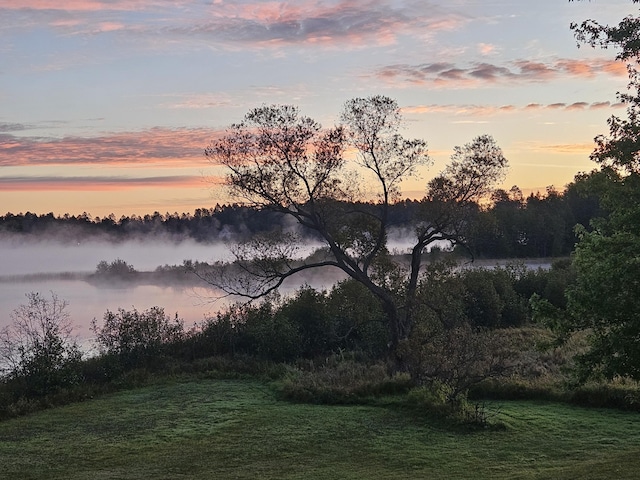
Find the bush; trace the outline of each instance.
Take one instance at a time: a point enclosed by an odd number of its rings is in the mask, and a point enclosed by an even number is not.
[[[278,310],[275,315],[296,328],[299,356],[306,358],[312,358],[320,355],[324,355],[336,349],[339,343],[339,339],[336,333],[335,319],[331,317],[328,308],[328,298],[325,292],[318,291],[308,286],[302,286],[294,296],[286,300]]]
[[[167,346],[178,343],[184,336],[183,322],[176,314],[173,320],[164,314],[164,309],[156,306],[142,312],[136,310],[128,311],[120,308],[117,313],[107,311],[104,316],[102,326],[98,326],[95,318],[92,323],[92,328],[96,336],[96,342],[101,353],[117,357],[125,369],[146,364],[151,366],[151,361],[159,359],[167,350]]]
[[[466,395],[453,395],[453,391],[452,387],[442,382],[434,381],[427,385],[423,385],[410,390],[407,397],[408,403],[426,410],[428,413],[440,416],[457,417],[463,412],[467,401]]]
[[[100,261],[97,265],[95,275],[102,277],[108,277],[121,279],[125,279],[131,276],[132,274],[137,273],[134,267],[123,260],[118,258],[110,263],[104,260]]]
[[[364,352],[371,358],[379,358],[387,353],[390,340],[388,326],[379,302],[365,286],[354,280],[349,279],[341,282],[334,286],[328,295],[326,305],[332,324],[332,333],[335,337],[335,344],[339,348]]]
[[[518,364],[520,353],[511,340],[502,330],[475,329],[468,324],[445,329],[425,322],[415,328],[411,338],[401,346],[399,354],[406,367],[417,384],[430,386],[437,385],[439,390],[446,393],[447,403],[456,404],[460,398],[465,398],[470,388],[486,379],[501,377],[515,370]]]
[[[572,403],[586,406],[604,408],[616,408],[624,410],[640,411],[640,383],[632,381],[628,383],[616,381],[605,383],[589,383],[580,386],[573,391],[570,398]]]
[[[242,317],[237,327],[239,334],[238,349],[245,353],[255,355],[263,359],[277,362],[290,361],[298,357],[302,352],[300,335],[298,326],[285,316],[279,313],[281,306],[281,301],[278,296],[264,300],[259,306],[247,306],[241,309]]]
[[[315,290],[307,286],[301,288],[291,297],[284,299],[274,294],[257,304],[234,304],[203,323],[185,342],[185,353],[191,358],[201,358],[208,355],[243,354],[256,356],[262,359],[277,362],[290,362],[300,358],[308,359],[330,355],[340,350],[357,350],[365,353],[370,357],[378,357],[387,352],[388,333],[378,301],[357,282],[347,281],[339,284],[329,293]]]
[[[474,269],[465,271],[462,276],[466,292],[465,296],[466,316],[473,325],[481,327],[502,327],[519,326],[527,323],[530,319],[528,304],[529,297],[521,296],[515,289],[515,284],[522,275],[526,275],[526,270],[524,266],[520,268],[516,265],[510,265],[504,268],[484,269]]]

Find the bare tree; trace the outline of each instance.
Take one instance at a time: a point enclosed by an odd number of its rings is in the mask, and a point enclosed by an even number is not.
[[[342,125],[324,131],[317,122],[301,115],[296,107],[275,105],[259,107],[249,112],[241,123],[232,125],[223,137],[213,142],[204,152],[213,163],[227,167],[226,183],[232,194],[257,208],[268,208],[290,216],[302,227],[321,239],[326,248],[327,256],[319,260],[296,260],[296,237],[292,234],[257,237],[235,247],[233,264],[218,264],[214,270],[198,272],[204,279],[228,294],[255,299],[274,291],[290,276],[311,268],[336,267],[365,286],[378,298],[388,319],[393,351],[409,335],[414,322],[413,313],[423,253],[434,241],[447,240],[454,244],[464,243],[465,213],[469,205],[483,195],[501,176],[506,166],[506,158],[490,136],[481,136],[468,145],[456,149],[449,167],[429,183],[420,218],[415,219],[415,241],[409,267],[394,262],[387,249],[390,205],[399,198],[401,181],[417,173],[418,167],[430,164],[426,142],[419,139],[405,139],[400,133],[402,117],[397,103],[384,95],[348,100],[341,115]],[[375,190],[376,197],[374,202],[356,202],[364,185]],[[345,154],[355,150],[355,162],[359,168],[347,172]]]

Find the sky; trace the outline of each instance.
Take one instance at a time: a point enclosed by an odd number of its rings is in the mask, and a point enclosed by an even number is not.
[[[638,10],[629,0],[596,0],[577,2],[562,0],[333,0],[271,1],[249,0],[0,0],[0,214],[12,213],[116,215],[186,212],[232,201],[219,186],[223,172],[204,157],[204,148],[230,124],[240,121],[250,109],[265,104],[296,104],[302,113],[330,127],[337,123],[343,104],[351,98],[382,94],[396,99],[406,121],[403,136],[426,139],[434,164],[402,187],[405,197],[422,198],[426,182],[443,168],[456,145],[463,145],[482,133],[493,136],[511,164],[503,188],[518,185],[525,193],[540,191],[551,185],[561,190],[579,172],[595,168],[589,157],[595,136],[607,132],[606,118],[625,113],[615,94],[626,89],[626,66],[614,61],[615,51],[578,47],[568,25],[590,18],[613,24]]]

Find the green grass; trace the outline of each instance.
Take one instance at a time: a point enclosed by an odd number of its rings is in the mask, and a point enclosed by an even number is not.
[[[500,402],[498,419],[508,428],[498,431],[473,431],[448,425],[391,404],[376,406],[334,406],[295,404],[278,401],[268,386],[256,381],[206,379],[162,384],[118,393],[0,423],[0,478],[17,479],[359,479],[453,478],[458,479],[611,479],[637,478],[640,467],[640,415],[610,410],[585,409],[561,404],[526,402]]]

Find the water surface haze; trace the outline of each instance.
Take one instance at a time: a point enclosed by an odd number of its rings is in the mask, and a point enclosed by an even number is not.
[[[133,240],[116,243],[104,241],[81,241],[73,243],[67,243],[55,241],[33,240],[13,236],[0,239],[0,253],[2,260],[0,276],[14,276],[44,273],[62,273],[66,272],[87,273],[94,272],[98,263],[103,260],[110,262],[118,259],[122,259],[139,271],[152,271],[161,265],[180,265],[184,260],[205,261],[226,260],[230,258],[229,249],[223,244],[204,244],[189,240],[174,243],[157,240]]]
[[[185,259],[207,262],[230,259],[229,249],[223,244],[203,244],[188,240],[176,243],[157,240],[134,240],[117,243],[94,241],[68,243],[56,241],[26,240],[22,237],[13,236],[0,239],[0,256],[2,260],[0,270],[0,327],[10,323],[10,314],[20,305],[26,303],[26,293],[38,292],[51,299],[51,291],[69,304],[67,308],[79,336],[85,338],[90,335],[90,325],[93,318],[101,319],[107,310],[115,311],[119,308],[144,310],[156,306],[163,307],[168,315],[180,314],[187,325],[200,321],[214,309],[219,309],[210,301],[216,294],[205,285],[199,285],[195,282],[156,285],[152,284],[107,282],[94,283],[86,281],[87,275],[94,272],[98,263],[103,260],[109,263],[117,259],[123,260],[141,272],[153,271],[160,265],[181,265]]]
[[[99,282],[87,281],[100,261],[112,262],[119,259],[134,267],[137,272],[154,272],[159,265],[181,266],[184,260],[206,262],[225,261],[232,258],[229,247],[223,243],[205,244],[189,240],[170,242],[156,239],[127,241],[119,243],[100,241],[63,242],[54,240],[30,240],[16,236],[0,237],[0,256],[2,263],[0,270],[0,328],[10,323],[11,312],[27,302],[26,293],[38,292],[50,299],[52,292],[68,303],[67,310],[70,314],[76,334],[83,340],[91,336],[91,321],[95,318],[100,322],[107,310],[116,311],[119,307],[129,311],[134,308],[141,311],[157,306],[164,308],[166,314],[172,316],[177,313],[188,327],[219,311],[232,300],[216,300],[221,293],[189,273],[180,271],[168,281],[154,282]],[[339,278],[334,271],[310,272],[309,276],[293,279],[288,286],[289,291],[304,282],[319,288],[328,288]],[[302,254],[309,254],[316,246],[308,245],[301,249]]]
[[[60,299],[68,302],[68,311],[79,337],[84,340],[91,336],[90,322],[95,318],[100,322],[107,310],[116,311],[119,307],[128,310],[135,308],[140,311],[156,306],[165,308],[165,313],[171,316],[178,314],[188,327],[216,313],[233,299],[217,300],[221,294],[189,272],[178,269],[170,275],[150,279],[143,275],[134,282],[92,282],[90,275],[101,261],[112,262],[119,259],[134,267],[137,272],[154,272],[158,266],[181,266],[184,260],[204,262],[226,261],[232,258],[229,247],[223,243],[207,244],[186,240],[175,242],[155,238],[130,240],[116,243],[105,241],[85,241],[67,242],[41,239],[31,240],[24,236],[0,236],[0,328],[10,323],[11,312],[27,302],[26,293],[39,292],[49,299],[54,292]],[[304,284],[320,289],[328,289],[346,275],[336,268],[309,269],[288,279],[281,290],[288,293]],[[411,240],[410,235],[390,235],[389,246],[394,253],[406,253]],[[317,242],[300,245],[300,256],[306,256],[318,247]]]

